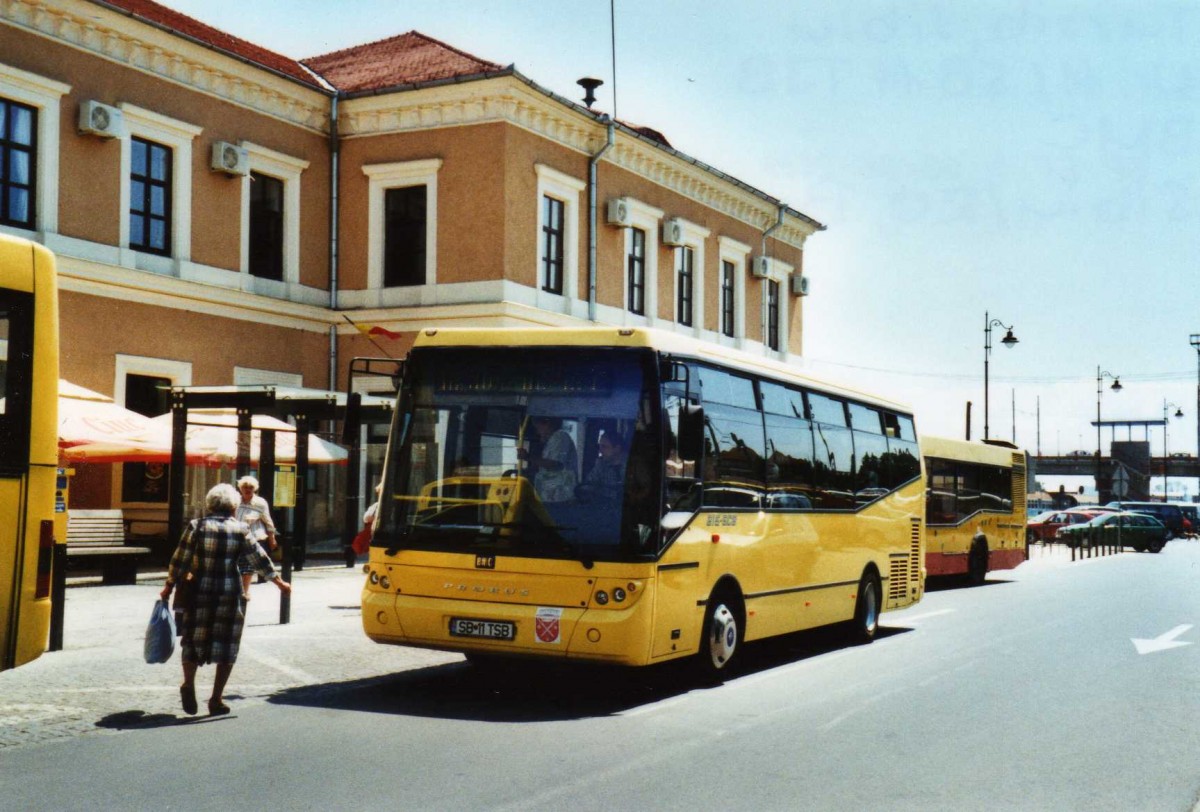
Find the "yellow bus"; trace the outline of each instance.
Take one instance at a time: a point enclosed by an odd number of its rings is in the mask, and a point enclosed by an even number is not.
[[[53,547],[57,449],[58,314],[55,266],[52,254],[42,246],[0,234],[0,669],[11,668],[37,658],[46,648],[50,618],[50,581]]]
[[[790,366],[651,329],[593,327],[577,329],[423,330],[408,357],[390,438],[361,607],[365,633],[377,642],[460,651],[475,659],[496,655],[566,658],[640,666],[694,655],[700,667],[715,676],[732,661],[744,642],[829,624],[846,623],[861,642],[874,638],[881,610],[905,607],[921,599],[924,488],[912,415],[903,406],[801,377]]]
[[[1026,521],[1026,456],[1016,447],[1003,441],[975,442],[926,436],[921,438],[928,488],[925,523],[927,530],[926,570],[930,576],[965,575],[975,584],[983,583],[989,570],[1014,568],[1026,559],[1025,531]]]

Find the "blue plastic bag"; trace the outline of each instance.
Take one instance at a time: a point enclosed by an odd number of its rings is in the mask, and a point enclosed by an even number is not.
[[[157,599],[145,634],[144,651],[144,658],[146,663],[166,663],[171,657],[174,650],[175,626],[172,614],[163,599]]]

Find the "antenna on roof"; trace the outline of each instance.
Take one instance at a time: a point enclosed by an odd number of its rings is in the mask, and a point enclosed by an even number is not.
[[[615,0],[610,0],[610,25],[611,47],[612,77],[612,89],[613,99],[612,120],[617,121],[617,88],[616,65],[615,11]]]

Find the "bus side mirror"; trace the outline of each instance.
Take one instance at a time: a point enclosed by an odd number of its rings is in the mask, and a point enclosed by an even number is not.
[[[693,462],[701,458],[703,449],[704,429],[705,424],[703,407],[697,404],[684,403],[679,414],[679,452],[681,459]]]

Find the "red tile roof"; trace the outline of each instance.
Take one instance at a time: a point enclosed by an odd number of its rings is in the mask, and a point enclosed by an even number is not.
[[[312,87],[321,87],[320,83],[298,61],[276,53],[207,25],[172,9],[149,0],[101,0],[99,4],[104,5],[191,38],[217,49],[288,76]]]
[[[390,38],[302,60],[304,64],[339,90],[348,93],[360,92],[503,71],[504,67],[496,63],[480,59],[418,32],[411,31]]]

